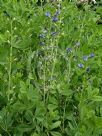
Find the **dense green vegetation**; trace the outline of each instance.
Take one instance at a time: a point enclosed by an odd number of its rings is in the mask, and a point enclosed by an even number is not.
[[[63,0],[41,3],[36,0],[0,0],[0,136],[102,136],[102,22],[102,9],[101,0],[94,5],[85,3],[79,6],[76,1]]]

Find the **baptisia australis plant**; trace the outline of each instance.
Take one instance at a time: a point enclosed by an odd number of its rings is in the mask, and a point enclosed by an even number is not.
[[[75,5],[75,1],[53,0],[45,4],[42,0],[40,6],[38,6],[35,0],[30,1],[16,0],[15,1],[9,0],[1,0],[0,3],[0,135],[3,136],[102,136],[102,108],[101,104],[102,100],[102,84],[101,80],[102,70],[102,59],[101,50],[102,36],[101,27],[98,27],[95,22],[97,18],[95,12],[91,10],[90,6],[84,4],[86,10],[78,10]]]

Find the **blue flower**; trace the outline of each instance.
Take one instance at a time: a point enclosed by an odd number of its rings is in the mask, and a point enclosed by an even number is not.
[[[41,38],[45,38],[44,34],[40,34],[39,37]]]
[[[46,17],[50,17],[51,16],[50,12],[46,12],[45,15]]]
[[[89,56],[91,58],[95,56],[92,52]]]
[[[53,22],[57,22],[58,20],[58,18],[54,16],[52,19]]]
[[[78,64],[79,69],[80,68],[84,68],[84,65],[82,64]]]
[[[66,50],[69,54],[70,52],[71,54],[72,50],[71,48],[67,48]]]
[[[88,60],[88,56],[83,56],[83,58],[86,62]]]

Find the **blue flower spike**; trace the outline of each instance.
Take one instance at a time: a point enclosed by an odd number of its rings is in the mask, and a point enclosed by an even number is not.
[[[80,68],[84,68],[84,65],[82,64],[78,64],[79,69]]]

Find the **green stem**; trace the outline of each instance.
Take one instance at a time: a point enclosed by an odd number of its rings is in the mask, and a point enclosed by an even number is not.
[[[31,61],[32,57],[31,59],[32,50],[31,52],[31,48],[30,46],[29,50],[27,58],[28,57],[27,69],[28,75],[28,79],[29,91],[30,89],[30,82],[31,78],[30,80],[31,68]]]
[[[43,96],[44,104],[46,100],[45,100],[46,88],[46,58],[45,58],[44,71],[44,92]]]
[[[12,69],[12,53],[13,49],[12,44],[12,19],[11,21],[11,25],[10,23],[11,28],[11,32],[10,45],[10,52],[9,65],[9,70],[8,77],[9,75],[8,88],[8,101],[10,99],[9,96],[10,98],[9,94],[10,96],[11,87],[11,83],[12,79],[11,75]]]
[[[65,103],[63,111],[63,127],[62,125],[63,128],[62,129],[64,133],[65,126],[64,125],[66,112],[66,101],[65,99]]]

